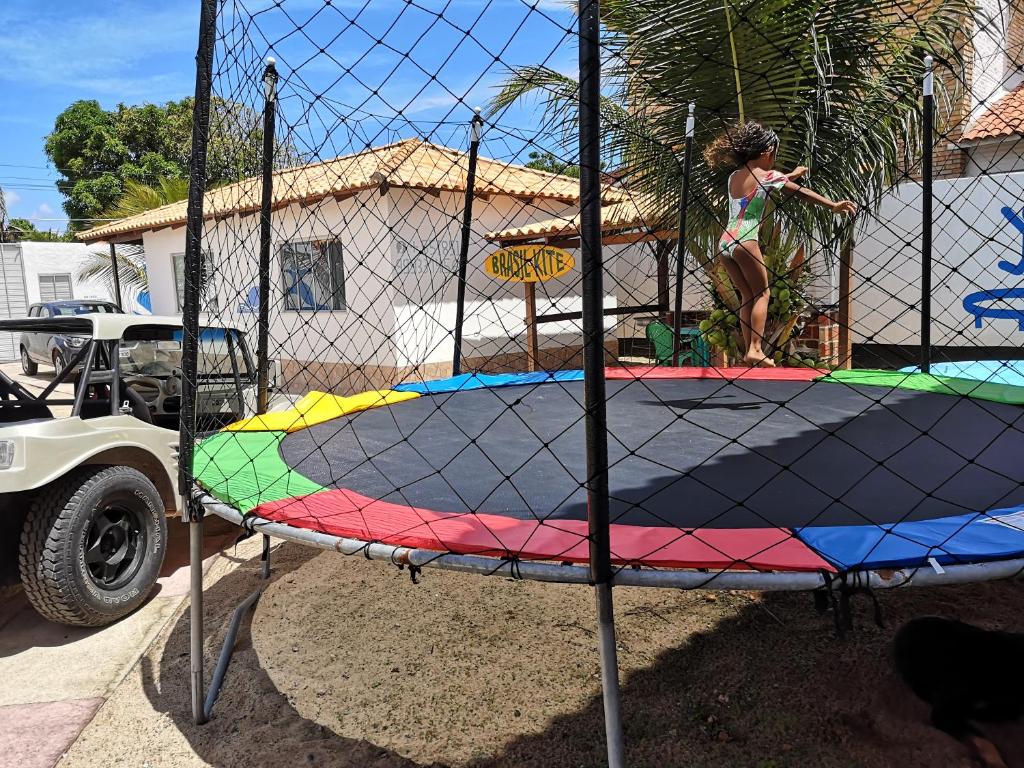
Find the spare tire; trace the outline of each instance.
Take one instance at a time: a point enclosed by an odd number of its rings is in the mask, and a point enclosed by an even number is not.
[[[21,577],[26,594],[37,611],[51,621],[78,626],[99,626],[113,622],[136,609],[144,602],[158,578],[166,550],[167,533],[165,510],[158,490],[146,476],[133,468],[122,466],[83,467],[38,492],[23,526],[19,554]]]

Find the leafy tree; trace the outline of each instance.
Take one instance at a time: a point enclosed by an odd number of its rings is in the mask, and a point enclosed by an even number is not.
[[[530,168],[547,172],[569,176],[574,178],[578,178],[580,174],[579,166],[575,164],[564,162],[551,152],[547,151],[533,151],[528,154],[529,160],[525,165]]]
[[[188,98],[161,105],[147,104],[136,106],[118,105],[114,110],[105,110],[95,99],[74,102],[56,118],[54,129],[46,138],[45,149],[50,160],[63,177],[56,184],[66,199],[63,206],[70,219],[72,230],[85,228],[103,212],[113,209],[129,190],[129,184],[147,185],[156,190],[169,181],[188,178],[191,148],[193,99]],[[262,147],[262,117],[251,108],[213,97],[207,172],[209,185],[233,182],[259,173]],[[275,160],[278,165],[295,164],[300,158],[292,143],[285,142],[275,147]]]
[[[65,242],[71,240],[68,235],[51,231],[41,231],[29,220],[21,218],[14,218],[7,221],[6,239],[12,241],[33,241],[56,242]]]

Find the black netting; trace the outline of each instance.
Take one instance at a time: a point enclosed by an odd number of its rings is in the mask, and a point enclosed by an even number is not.
[[[597,3],[301,3],[230,0],[217,4],[209,84],[200,59],[198,135],[208,137],[206,157],[197,152],[187,250],[184,204],[139,224],[150,261],[186,250],[179,274],[186,326],[183,441],[188,488],[205,509],[277,534],[416,567],[430,565],[551,580],[714,588],[868,588],[1015,576],[1024,556],[1024,362],[1024,275],[1022,19],[1015,8],[945,0],[912,6],[894,2],[603,2],[597,50],[581,34]]]
[[[702,586],[787,575],[926,568],[936,577],[947,567],[1016,558],[1024,540],[1012,516],[1024,501],[1019,467],[1021,385],[1022,222],[1016,115],[1020,19],[950,0],[911,10],[899,4],[605,3],[601,9],[601,89],[594,120],[582,120],[579,22],[572,7],[546,3],[342,4],[224,3],[217,10],[211,88],[201,251],[180,269],[182,305],[194,294],[200,315],[199,343],[197,416],[182,437],[199,441],[192,477],[201,492],[245,514],[356,541],[412,548],[431,561],[448,553],[495,558],[494,568],[520,561],[589,564],[594,534],[587,476],[607,464],[610,556],[617,568],[677,568],[679,583]],[[588,444],[584,369],[587,309],[605,316],[590,349],[606,366],[605,413],[594,409]],[[587,247],[580,203],[592,192],[601,197],[601,296],[586,297]],[[600,151],[599,185],[590,191],[579,152],[595,122]],[[203,389],[228,392],[205,409]],[[587,454],[596,430],[609,445]]]

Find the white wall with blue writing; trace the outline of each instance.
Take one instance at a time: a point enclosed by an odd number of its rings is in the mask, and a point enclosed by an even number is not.
[[[1009,173],[938,181],[933,184],[932,344],[939,346],[976,347],[1024,347],[1024,173]],[[857,235],[854,258],[852,338],[855,343],[916,345],[920,343],[921,311],[921,186],[911,181],[885,197],[878,215],[862,222]]]

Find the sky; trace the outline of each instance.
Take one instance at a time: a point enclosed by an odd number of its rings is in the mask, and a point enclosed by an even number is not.
[[[455,147],[464,142],[471,106],[484,105],[511,66],[545,62],[553,69],[575,75],[576,43],[565,31],[576,23],[562,2],[552,0],[329,0],[224,0],[214,88],[224,97],[255,103],[258,99],[258,74],[267,55],[275,56],[282,75],[281,114],[300,150],[321,159],[390,140],[418,134]],[[29,218],[41,229],[63,229],[67,223],[55,185],[58,173],[47,160],[43,145],[57,115],[77,99],[97,99],[105,109],[121,104],[160,103],[193,95],[200,0],[80,0],[41,4],[38,0],[4,0],[4,24],[0,29],[0,84],[5,108],[0,113],[0,186],[5,192],[9,217]],[[500,116],[500,126],[484,136],[492,156],[521,155],[538,129],[536,108],[523,106]]]

